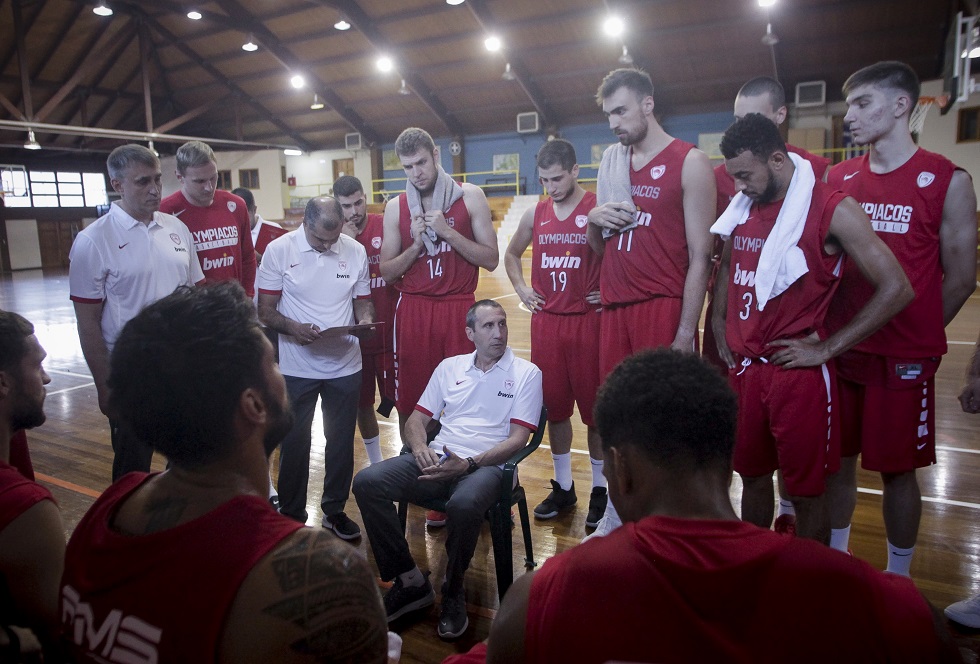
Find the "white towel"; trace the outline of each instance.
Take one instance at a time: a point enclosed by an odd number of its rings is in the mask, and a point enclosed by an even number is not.
[[[809,271],[803,252],[797,245],[802,235],[810,206],[815,179],[812,167],[809,162],[795,154],[789,153],[789,157],[795,166],[795,170],[773,228],[765,242],[761,252],[755,278],[755,288],[758,310],[762,311],[769,300],[778,296],[797,280]],[[733,198],[730,204],[710,229],[712,233],[727,239],[736,227],[746,221],[754,202],[740,191]]]
[[[629,147],[616,143],[611,145],[604,151],[597,174],[597,185],[596,189],[597,205],[608,203],[632,202],[632,195],[630,175],[631,171],[631,160]],[[637,223],[635,219],[632,223],[618,230],[603,228],[601,233],[605,239],[636,227]]]
[[[437,179],[433,191],[433,209],[438,209],[446,213],[453,204],[463,196],[463,188],[446,173],[441,165],[437,163]],[[410,213],[413,219],[424,214],[420,193],[414,185],[408,179],[405,193]],[[438,235],[431,228],[426,230],[422,238],[428,255],[436,255]]]

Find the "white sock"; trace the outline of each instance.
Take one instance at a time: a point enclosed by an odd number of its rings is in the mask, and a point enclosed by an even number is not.
[[[571,452],[563,454],[552,454],[555,471],[556,482],[558,483],[562,490],[567,491],[571,488],[573,483],[571,469]]]
[[[364,440],[364,444],[370,464],[374,464],[383,460],[382,453],[380,447],[380,436],[375,436],[375,437]]]
[[[408,587],[418,587],[423,585],[425,581],[425,577],[416,565],[412,570],[398,575],[402,582],[403,586]]]
[[[590,461],[592,472],[592,487],[607,487],[606,479],[603,473],[604,460],[600,459],[595,459],[590,456]]]
[[[888,553],[888,563],[886,571],[892,573],[901,575],[906,577],[910,577],[910,568],[915,546],[906,549],[894,546],[890,541],[887,543]]]
[[[830,547],[841,552],[847,553],[848,550],[849,538],[851,527],[849,524],[846,528],[838,529],[831,529]]]
[[[270,472],[269,481],[269,497],[270,499],[278,495],[277,491],[273,483],[272,477]]]
[[[784,499],[780,498],[777,513],[777,517],[782,516],[787,514],[795,516],[795,510],[793,505],[791,501]]]

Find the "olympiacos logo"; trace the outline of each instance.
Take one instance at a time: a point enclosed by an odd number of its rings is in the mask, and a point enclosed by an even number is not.
[[[382,238],[379,236],[372,238],[371,243],[372,247],[376,249],[380,248],[382,244]]]
[[[342,272],[346,273],[348,270],[348,265],[346,261],[339,261],[338,264],[338,269]]]
[[[237,206],[236,202],[232,201],[228,201],[227,204],[228,210],[233,213],[234,213],[237,208]]]
[[[515,382],[512,380],[506,380],[503,384],[503,389],[507,391],[509,391],[514,388]]]
[[[575,219],[575,223],[578,228],[584,228],[588,223],[588,219],[587,215],[577,215]]]
[[[174,233],[173,233],[169,236],[176,245],[180,245],[181,244],[181,240],[178,234]]]
[[[660,178],[664,174],[666,169],[665,165],[659,165],[652,168],[650,172],[651,177],[655,180]]]
[[[918,176],[917,183],[920,188],[924,188],[930,185],[935,179],[935,174],[928,172],[921,172]]]

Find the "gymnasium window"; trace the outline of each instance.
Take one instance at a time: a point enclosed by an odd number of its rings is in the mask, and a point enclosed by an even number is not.
[[[980,107],[972,107],[970,108],[960,108],[958,118],[957,142],[967,142],[980,141]]]
[[[67,207],[74,208],[93,207],[108,203],[104,176],[100,173],[29,171],[29,185],[26,189],[26,195],[8,195],[4,201],[8,207]],[[23,174],[4,170],[3,188],[7,191],[24,191]],[[8,174],[18,181],[7,182]]]
[[[258,169],[239,169],[239,186],[245,188],[252,190],[256,190],[260,188],[259,181],[259,173]]]
[[[217,175],[218,177],[216,188],[222,190],[229,191],[233,189],[231,175],[231,170],[219,170]]]

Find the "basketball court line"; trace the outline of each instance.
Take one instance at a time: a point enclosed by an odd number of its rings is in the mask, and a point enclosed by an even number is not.
[[[46,395],[48,397],[88,387],[95,385],[94,382],[91,382],[72,387],[62,389],[51,392],[47,392]]]

